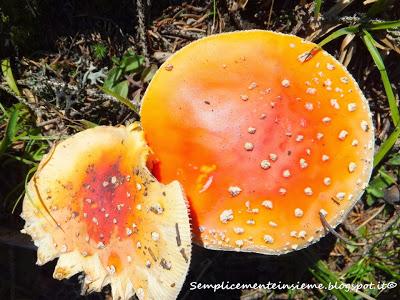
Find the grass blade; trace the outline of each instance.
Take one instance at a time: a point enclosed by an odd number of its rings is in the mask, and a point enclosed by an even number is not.
[[[128,99],[121,96],[107,88],[103,87],[99,87],[103,92],[115,98],[120,102],[125,105],[133,111],[138,114],[139,114],[136,108],[132,102]]]
[[[20,96],[21,95],[13,75],[9,59],[4,59],[1,63],[1,67],[3,75],[4,76],[7,83],[13,92],[18,96]]]
[[[367,27],[368,30],[377,30],[394,29],[398,29],[400,26],[400,20],[397,20],[393,21],[386,21],[382,22],[378,21],[372,21]]]
[[[335,285],[335,283],[342,284],[341,280],[337,277],[335,273],[331,272],[328,267],[323,261],[319,260],[313,267],[309,269],[310,271],[316,279],[326,287],[328,288],[330,284]],[[353,300],[354,298],[352,294],[348,292],[343,289],[331,289],[330,292],[339,300]]]
[[[374,162],[373,166],[376,167],[382,160],[390,150],[396,142],[400,136],[400,123],[398,123],[395,129],[385,141],[383,142],[378,151],[374,157]]]
[[[17,109],[13,110],[10,116],[6,129],[5,135],[3,139],[0,144],[0,156],[2,155],[13,142],[15,140],[15,136],[17,132],[17,127],[19,115],[19,111]]]
[[[323,1],[321,0],[314,0],[314,18],[317,19],[320,14],[320,12],[322,4]]]
[[[381,75],[382,80],[384,87],[388,100],[391,114],[394,125],[397,125],[400,119],[399,110],[397,106],[396,99],[393,91],[391,85],[384,63],[382,58],[378,50],[375,45],[375,41],[369,32],[363,29],[363,33],[362,37],[365,44],[370,53],[371,56]]]
[[[359,25],[355,25],[357,26],[350,26],[337,30],[321,41],[318,45],[321,47],[330,42],[344,35],[357,33],[356,32],[359,30]]]

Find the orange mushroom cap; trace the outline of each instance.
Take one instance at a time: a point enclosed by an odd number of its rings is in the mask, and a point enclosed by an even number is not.
[[[210,249],[248,251],[269,254],[279,254],[306,247],[325,234],[321,220],[321,214],[332,227],[338,225],[361,196],[371,174],[374,137],[371,116],[367,102],[354,79],[342,65],[326,52],[318,49],[317,45],[294,36],[266,31],[255,30],[220,34],[207,37],[189,44],[169,58],[155,75],[144,96],[141,112],[142,124],[147,141],[154,152],[152,170],[158,179],[165,183],[175,179],[181,182],[189,198],[196,242]]]
[[[100,291],[103,286],[111,283],[113,299],[129,299],[135,292],[139,299],[175,299],[181,289],[189,266],[191,251],[191,237],[187,205],[181,187],[176,181],[166,186],[157,182],[146,167],[146,162],[149,149],[145,143],[143,133],[136,123],[128,127],[98,127],[81,132],[58,144],[41,162],[37,172],[29,183],[23,205],[22,216],[26,222],[23,232],[31,235],[38,250],[37,264],[41,265],[59,256],[53,276],[57,279],[69,278],[75,274],[83,271],[85,275],[83,292]]]

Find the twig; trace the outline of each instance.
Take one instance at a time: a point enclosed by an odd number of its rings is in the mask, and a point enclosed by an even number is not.
[[[385,206],[385,205],[384,203],[381,207],[366,220],[358,226],[357,226],[356,230],[360,229],[362,227],[368,223],[372,220],[378,215],[382,212]]]
[[[365,246],[365,243],[356,243],[349,240],[340,235],[339,233],[335,231],[333,227],[329,224],[325,218],[324,214],[320,212],[320,214],[319,212],[321,222],[325,229],[326,229],[336,237],[346,243],[350,245],[357,246]]]
[[[268,19],[268,28],[270,28],[271,24],[271,20],[274,4],[274,0],[272,0],[272,1],[269,12]]]
[[[369,247],[366,247],[361,255],[361,256],[365,256],[368,255],[371,250],[379,243],[385,239],[390,228],[397,222],[400,217],[399,212],[399,210],[395,210],[395,211],[393,215],[382,228],[382,233],[383,233],[381,237],[376,239],[367,246]]]
[[[144,57],[145,63],[147,67],[149,64],[148,46],[147,42],[146,33],[145,12],[145,8],[143,4],[143,0],[136,0],[136,4],[138,19],[138,24],[139,40],[142,50],[142,54]]]

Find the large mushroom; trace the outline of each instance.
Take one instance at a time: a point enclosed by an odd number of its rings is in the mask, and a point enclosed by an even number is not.
[[[169,58],[155,75],[143,99],[141,115],[145,136],[153,152],[152,173],[165,184],[175,179],[181,182],[189,199],[196,243],[212,249],[247,251],[269,254],[280,254],[305,247],[325,235],[324,224],[333,227],[339,224],[361,196],[371,175],[374,138],[371,114],[367,102],[354,79],[340,63],[316,45],[295,36],[256,30],[220,34],[207,37],[189,44]]]
[[[26,222],[23,232],[31,235],[38,250],[37,264],[41,265],[59,256],[53,276],[57,279],[69,278],[75,274],[83,271],[85,275],[83,286],[83,292],[100,291],[103,286],[111,283],[113,299],[129,299],[135,292],[139,299],[175,299],[180,291],[187,273],[191,254],[191,234],[186,200],[179,183],[175,181],[166,186],[157,182],[146,167],[146,162],[149,151],[143,137],[143,133],[136,123],[128,127],[98,127],[81,132],[55,146],[40,164],[26,191],[22,215]]]

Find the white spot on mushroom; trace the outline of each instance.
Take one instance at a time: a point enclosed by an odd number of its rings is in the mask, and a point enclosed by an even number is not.
[[[337,87],[335,88],[335,92],[340,93],[344,92],[343,91],[341,88]]]
[[[324,117],[322,120],[322,122],[326,124],[326,123],[330,123],[331,122],[331,118],[329,117]]]
[[[145,264],[147,268],[150,268],[151,267],[151,263],[148,259]]]
[[[250,219],[245,222],[249,225],[255,225],[255,221],[252,219]]]
[[[267,160],[262,160],[260,164],[261,168],[267,170],[265,169],[269,169],[271,167],[271,163]]]
[[[299,218],[303,216],[304,214],[303,210],[299,208],[297,208],[294,210],[294,214],[296,218],[297,217]]]
[[[330,177],[326,177],[323,179],[323,183],[327,186],[329,186],[331,183],[331,178]]]
[[[350,162],[348,167],[348,171],[351,173],[353,173],[356,169],[357,166],[356,163],[352,162]]]
[[[307,148],[306,151],[306,153],[309,157],[311,154],[311,149]]]
[[[336,109],[340,109],[340,106],[338,102],[337,103],[337,99],[331,99],[330,102],[331,106]]]
[[[220,215],[220,221],[223,223],[227,223],[229,221],[233,220],[233,212],[230,208],[229,210],[224,210]]]
[[[235,242],[236,246],[241,247],[242,247],[244,243],[243,240],[236,240]]]
[[[61,247],[60,251],[63,253],[66,253],[68,249],[67,245],[65,244],[64,243]]]
[[[350,80],[346,77],[341,77],[340,80],[342,83],[347,84],[349,81]]]
[[[314,108],[312,103],[308,102],[307,102],[304,107],[306,107],[304,108],[308,111],[312,111],[313,109]]]
[[[287,192],[288,191],[284,188],[280,188],[279,191],[279,192],[281,195],[285,195]]]
[[[136,244],[136,248],[139,249],[141,249],[142,246],[140,241],[139,240]]]
[[[328,161],[330,157],[328,155],[324,154],[322,156],[322,161],[326,162],[327,161]]]
[[[308,164],[304,158],[301,158],[299,162],[300,164],[300,166],[302,169],[307,168]]]
[[[327,63],[326,66],[327,69],[331,71],[335,69],[335,66],[333,64]]]
[[[88,198],[84,200],[89,204],[93,203],[92,202],[92,199]]]
[[[362,123],[360,124],[363,131],[367,132],[369,130],[369,126],[367,121],[364,120],[360,122]]]
[[[295,44],[294,43],[290,43],[289,46],[291,48],[295,48]]]
[[[256,82],[252,82],[252,84],[251,82],[248,88],[250,90],[252,90],[256,88],[257,87],[257,83]]]
[[[314,193],[313,192],[311,188],[312,187],[306,187],[304,190],[305,195],[310,196]]]
[[[270,152],[269,157],[272,161],[276,161],[278,157],[277,154],[273,153],[271,153]]]
[[[173,65],[172,64],[168,64],[165,66],[165,70],[170,71],[174,70],[173,69]]]
[[[316,88],[313,88],[309,87],[308,89],[307,87],[306,93],[309,94],[314,95],[316,92]]]
[[[317,134],[317,140],[321,140],[324,136],[324,134],[319,132]]]
[[[109,185],[109,182],[105,181],[102,183],[103,187],[105,187]]]
[[[350,103],[346,106],[348,107],[348,111],[353,112],[356,110],[357,106],[355,103]]]
[[[274,241],[273,237],[269,235],[264,235],[264,237],[263,237],[265,242],[268,243],[273,243]]]
[[[359,142],[357,141],[359,140],[355,139],[353,140],[351,145],[353,146],[357,146]]]
[[[116,176],[112,176],[111,178],[111,182],[112,184],[116,184],[117,183],[117,179]]]
[[[304,136],[302,135],[297,135],[296,138],[296,142],[300,142],[304,140]]]
[[[232,195],[230,196],[235,197],[239,195],[242,191],[242,189],[240,187],[236,186],[231,186],[228,188],[228,192]]]
[[[155,232],[151,232],[151,237],[153,241],[158,241],[160,237],[159,233]]]
[[[282,85],[282,86],[286,88],[290,86],[290,81],[286,79],[284,79],[284,81],[283,79],[281,83]]]
[[[298,236],[299,238],[303,238],[304,239],[305,238],[307,234],[306,231],[302,230],[300,232],[299,230]]]
[[[233,230],[236,234],[243,234],[244,233],[244,229],[241,227],[234,227]]]
[[[96,249],[104,249],[105,247],[104,243],[103,242],[99,242],[96,247],[98,248]]]
[[[338,136],[339,139],[342,140],[343,140],[347,137],[348,133],[346,130],[341,130]]]
[[[291,176],[290,170],[286,169],[287,170],[284,170],[282,174],[283,176],[283,177],[287,178]]]
[[[326,217],[328,214],[326,210],[322,209],[319,210],[321,211],[319,211],[322,216]]]
[[[249,127],[247,131],[249,132],[247,133],[254,134],[256,132],[256,128],[252,127]]]
[[[343,200],[345,198],[346,194],[347,193],[342,192],[338,192],[336,195],[336,196],[339,200]]]
[[[99,223],[96,217],[93,217],[92,220],[93,223],[97,225],[99,224]]]
[[[294,250],[295,250],[299,247],[298,246],[297,244],[293,244],[292,246],[291,244],[291,248]]]
[[[271,209],[273,208],[273,204],[272,201],[268,200],[264,200],[262,203],[262,207],[263,206],[266,208]]]
[[[291,237],[297,237],[297,231],[291,231],[290,234]]]
[[[240,99],[244,101],[246,101],[250,98],[248,96],[243,94],[244,95],[240,95]]]
[[[244,149],[247,151],[252,151],[254,149],[254,145],[250,142],[246,142],[244,145]]]
[[[131,256],[128,255],[127,258],[127,262],[130,263],[132,262],[132,260]]]
[[[277,223],[273,222],[274,221],[269,221],[269,225],[272,227],[277,227],[278,226]]]
[[[116,224],[117,224],[117,219],[115,218],[113,218],[113,223]]]
[[[130,228],[126,228],[126,235],[129,236],[133,233],[131,229]]]
[[[136,183],[136,189],[139,191],[141,191],[142,187],[140,183]]]
[[[332,83],[333,82],[329,79],[328,79],[324,81],[324,85],[328,87],[330,87]]]

